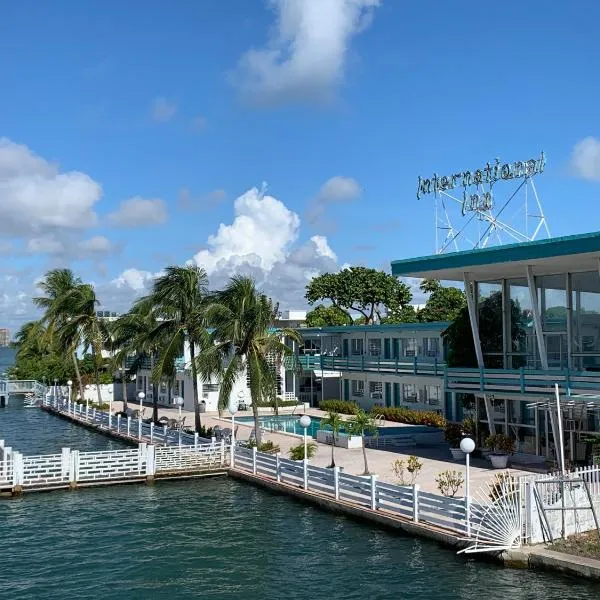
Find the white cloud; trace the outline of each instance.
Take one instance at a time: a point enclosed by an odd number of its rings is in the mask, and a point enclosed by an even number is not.
[[[570,160],[570,166],[574,174],[583,179],[595,181],[600,181],[600,139],[590,136],[583,139],[576,144],[573,149]]]
[[[370,25],[374,9],[381,4],[379,0],[269,0],[269,5],[277,14],[277,22],[267,45],[261,49],[250,49],[242,57],[233,78],[234,83],[244,95],[255,101],[263,103],[281,103],[292,100],[321,102],[331,100],[337,87],[343,80],[350,40]]]
[[[216,234],[209,237],[207,243],[208,248],[200,251],[194,257],[195,263],[207,270],[212,288],[222,287],[233,274],[252,275],[262,289],[285,307],[297,307],[306,304],[303,298],[307,282],[317,274],[338,269],[337,258],[324,236],[315,236],[300,246],[294,246],[299,236],[300,220],[297,214],[290,210],[279,200],[254,187],[240,196],[234,203],[235,217],[230,225],[221,224]]]
[[[151,115],[153,120],[157,122],[168,122],[174,117],[178,109],[177,102],[171,101],[164,97],[158,97],[154,99],[151,108]]]
[[[352,178],[341,176],[335,176],[326,181],[314,198],[310,201],[307,212],[307,219],[310,224],[317,225],[322,219],[329,204],[350,202],[358,198],[362,191],[360,186],[356,180]]]
[[[102,194],[101,186],[87,175],[79,171],[61,172],[58,167],[37,155],[26,146],[17,144],[6,138],[0,138],[0,231],[12,237],[31,237],[57,230],[66,231],[80,230],[97,225],[97,216],[94,209]]]
[[[128,288],[136,292],[141,292],[149,289],[153,280],[157,275],[145,270],[139,270],[135,268],[130,268],[125,270],[116,278],[111,281],[111,284],[118,288]]]
[[[110,253],[114,248],[112,242],[103,236],[95,236],[86,240],[82,240],[79,244],[79,247],[81,251],[92,253],[101,254]]]
[[[121,202],[119,210],[109,214],[108,219],[111,224],[116,227],[127,227],[129,228],[164,224],[167,219],[167,207],[165,202],[161,199],[145,199],[139,196],[136,196]]]

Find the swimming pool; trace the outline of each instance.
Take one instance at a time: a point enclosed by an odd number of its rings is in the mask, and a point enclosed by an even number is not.
[[[299,435],[303,435],[304,431],[299,422],[300,416],[281,415],[277,416],[263,416],[259,418],[262,428],[269,431],[275,432],[279,431]],[[426,426],[400,426],[396,427],[378,427],[378,436],[386,436],[413,435],[417,433],[428,433],[436,430]],[[306,432],[315,439],[320,428],[330,429],[328,426],[322,427],[320,417],[311,416],[311,425]],[[237,417],[236,420],[243,423],[253,423],[254,419],[250,416],[246,417]]]

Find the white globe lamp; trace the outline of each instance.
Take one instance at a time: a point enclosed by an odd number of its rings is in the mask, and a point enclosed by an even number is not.
[[[460,449],[465,453],[466,459],[465,488],[465,500],[466,514],[467,536],[470,537],[470,454],[475,450],[475,443],[473,439],[466,437],[461,440],[460,445]]]
[[[304,429],[304,461],[308,460],[308,456],[307,452],[308,444],[307,431],[311,424],[311,419],[309,415],[305,414],[299,420],[300,424]]]

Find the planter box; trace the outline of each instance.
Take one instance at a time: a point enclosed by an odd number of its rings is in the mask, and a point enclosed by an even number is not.
[[[509,456],[508,454],[490,454],[489,457],[491,461],[493,468],[498,469],[503,469],[507,468]]]
[[[454,460],[458,462],[461,462],[465,460],[465,453],[459,448],[450,448],[450,451]]]
[[[345,434],[340,433],[336,438],[334,446],[346,448],[362,448],[362,437],[358,436],[348,436]],[[331,431],[323,430],[319,430],[316,437],[317,441],[323,443],[331,445],[333,440],[333,434]]]

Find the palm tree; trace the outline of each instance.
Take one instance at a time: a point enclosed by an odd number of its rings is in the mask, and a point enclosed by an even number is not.
[[[365,435],[371,433],[369,434],[377,435],[378,431],[376,423],[371,414],[365,412],[365,411],[361,409],[352,417],[348,423],[348,431],[349,435],[359,435],[362,439],[362,444],[364,464],[364,471],[363,475],[370,475],[367,458],[365,440]]]
[[[99,318],[96,311],[98,303],[94,288],[91,284],[80,283],[63,295],[59,296],[48,311],[50,319],[60,324],[56,332],[59,343],[64,348],[75,349],[81,346],[84,353],[91,350],[94,366],[94,375],[98,399],[98,403],[102,405],[102,397],[100,385],[100,369],[103,365],[103,359],[102,352],[109,338],[108,328],[106,322]]]
[[[322,419],[320,423],[321,428],[329,427],[332,431],[333,436],[332,440],[331,455],[331,463],[328,468],[335,468],[334,451],[336,438],[337,438],[340,430],[345,423],[340,414],[336,412],[329,412],[326,418]]]
[[[53,269],[47,272],[43,280],[38,283],[38,287],[46,295],[33,298],[34,304],[45,311],[42,321],[47,327],[47,333],[50,339],[56,342],[56,332],[72,315],[57,310],[57,303],[73,293],[82,283],[81,279],[75,276],[71,269]],[[77,346],[65,348],[72,357],[76,377],[81,398],[84,398],[84,389],[77,356]]]
[[[161,341],[156,335],[152,335],[158,325],[153,308],[152,299],[149,295],[137,300],[128,313],[121,316],[111,326],[112,340],[111,347],[114,353],[113,358],[113,366],[122,368],[123,378],[128,374],[136,373],[147,359],[154,356],[161,346]],[[153,421],[158,422],[158,396],[154,374],[151,378],[153,405]],[[128,368],[124,368],[128,360],[132,361]],[[168,374],[174,376],[174,364],[173,372]],[[127,405],[124,401],[124,411]]]
[[[189,344],[193,388],[195,419],[195,430],[200,433],[201,425],[200,408],[198,390],[198,374],[196,356],[196,349],[201,350],[211,341],[204,322],[204,311],[208,294],[208,281],[205,270],[193,265],[167,267],[164,274],[155,280],[150,297],[152,308],[157,320],[157,325],[148,333],[149,343],[160,347],[153,373],[153,379],[160,382],[163,378],[174,379],[175,360],[184,355],[185,343]]]
[[[197,360],[198,369],[205,381],[216,375],[220,382],[219,401],[220,410],[227,406],[235,384],[238,380],[246,377],[251,395],[257,445],[261,446],[262,440],[258,409],[260,403],[266,399],[271,400],[277,393],[276,365],[282,357],[292,354],[292,350],[281,340],[286,337],[300,342],[300,336],[296,330],[284,328],[276,330],[274,326],[278,309],[267,296],[257,290],[254,279],[243,276],[233,276],[224,290],[214,293],[205,311],[207,325],[212,328],[212,343],[206,345]]]

